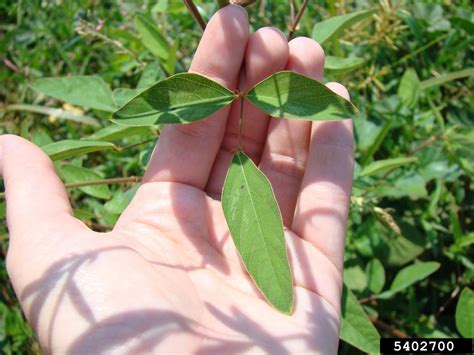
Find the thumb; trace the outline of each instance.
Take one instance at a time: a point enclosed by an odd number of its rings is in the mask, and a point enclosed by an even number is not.
[[[0,172],[4,179],[7,207],[7,221],[10,237],[9,255],[14,249],[29,250],[34,251],[39,244],[45,244],[54,245],[59,238],[70,232],[72,228],[86,228],[83,224],[74,218],[64,185],[59,178],[49,157],[40,149],[28,141],[13,135],[2,135],[0,139]]]

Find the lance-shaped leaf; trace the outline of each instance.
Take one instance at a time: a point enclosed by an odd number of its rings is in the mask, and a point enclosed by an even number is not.
[[[101,129],[97,131],[93,134],[89,136],[82,138],[82,140],[86,140],[105,141],[112,142],[128,137],[136,135],[141,135],[152,136],[153,133],[150,127],[131,127],[123,126],[112,124]]]
[[[399,157],[401,158],[387,159],[379,160],[372,163],[362,169],[359,176],[361,177],[370,176],[381,172],[388,171],[408,164],[418,161],[417,157]]]
[[[326,56],[325,58],[324,69],[337,73],[341,73],[352,70],[364,64],[364,58],[354,57],[343,58],[332,56]]]
[[[269,181],[265,176],[243,152],[237,152],[234,156],[225,181],[222,196],[222,204],[226,220],[235,245],[241,256],[247,270],[257,286],[268,301],[281,312],[288,314],[292,313],[293,300],[293,283],[286,248],[281,214]]]
[[[33,89],[45,94],[73,104],[73,105],[84,106],[99,110],[113,112],[116,108],[110,88],[100,76],[73,76],[71,77],[49,78],[43,78],[35,81],[30,85]]]
[[[352,345],[366,353],[378,353],[379,347],[380,336],[370,320],[369,319],[353,293],[344,285],[342,294],[341,305],[341,315],[340,338],[346,342]]]
[[[114,113],[113,120],[119,124],[133,126],[142,126],[158,124],[180,124],[194,122],[208,117],[233,101],[238,96],[223,86],[207,78],[197,74],[191,73],[180,73],[159,82],[139,94]]]
[[[440,265],[438,262],[434,262],[422,262],[415,264],[410,265],[404,268],[398,272],[393,281],[389,290],[377,295],[377,298],[384,299],[390,298],[396,293],[414,284],[415,283],[424,279],[439,269]]]
[[[262,110],[272,116],[282,118],[295,118],[311,120],[333,120],[346,119],[352,117],[357,111],[356,107],[350,102],[337,94],[318,81],[302,75],[289,71],[281,71],[270,76],[254,86],[245,97]]]
[[[157,29],[155,25],[149,21],[146,17],[142,15],[138,15],[135,19],[135,26],[141,37],[143,43],[152,54],[158,58],[164,60],[168,58],[169,45],[166,40],[163,36]]]
[[[345,15],[335,16],[323,21],[316,24],[313,29],[312,36],[316,41],[322,44],[328,40],[335,35],[339,35],[345,30],[360,21],[370,16],[376,12],[376,10],[367,10],[365,11],[359,11],[350,13]]]
[[[41,147],[45,153],[49,155],[52,160],[58,160],[77,156],[97,151],[108,150],[112,149],[115,147],[112,143],[100,141],[86,141],[66,140],[55,142]]]

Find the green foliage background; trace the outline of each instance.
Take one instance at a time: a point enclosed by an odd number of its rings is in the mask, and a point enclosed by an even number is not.
[[[473,192],[474,152],[473,109],[474,15],[471,1],[389,1],[311,0],[296,34],[311,36],[314,25],[324,19],[358,10],[376,9],[376,13],[323,44],[327,56],[356,57],[361,64],[348,70],[326,71],[326,79],[340,81],[349,87],[354,101],[362,113],[354,121],[357,147],[355,177],[345,256],[345,280],[382,336],[456,337],[472,335],[472,327],[466,330],[463,319],[472,319],[472,292],[463,289],[473,287]],[[42,1],[24,0],[0,2],[0,133],[19,134],[41,146],[64,139],[78,139],[94,134],[99,128],[111,125],[106,112],[75,107],[34,91],[28,86],[34,79],[53,76],[98,74],[113,88],[135,88],[142,75],[145,63],[158,63],[160,69],[154,73],[156,77],[187,69],[202,32],[180,1]],[[115,145],[126,148],[122,151],[108,150],[71,158],[56,164],[62,177],[68,183],[92,179],[141,176],[160,129],[136,129],[133,135],[116,140]],[[5,271],[4,260],[8,244],[7,228],[3,222],[0,233],[0,353],[39,353],[39,348],[29,327],[25,323]],[[136,189],[136,181],[93,188],[69,189],[76,215],[100,231],[112,226]],[[268,25],[275,26],[286,32],[290,13],[288,1],[260,1],[248,8],[253,30]],[[170,46],[168,53],[150,51],[141,42],[134,25],[134,19],[140,13],[157,27]],[[41,106],[43,110],[58,107],[96,118],[100,127],[45,114],[33,113],[30,105]],[[197,1],[206,19],[217,9],[217,1]],[[340,352],[347,353],[357,351],[346,343],[341,343]],[[4,220],[5,205],[2,199],[0,213]],[[90,168],[89,172],[77,172],[77,167]],[[462,291],[463,300],[455,310]],[[295,1],[297,9],[302,1]]]

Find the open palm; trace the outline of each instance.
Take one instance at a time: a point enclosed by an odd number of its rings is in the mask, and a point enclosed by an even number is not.
[[[214,353],[261,352],[282,354],[307,352],[336,353],[338,343],[344,235],[352,177],[353,149],[351,121],[316,123],[269,118],[250,104],[244,104],[243,148],[271,180],[282,212],[295,286],[295,310],[292,316],[282,315],[270,306],[255,287],[243,267],[229,234],[220,203],[220,192],[232,154],[237,145],[239,103],[225,108],[204,121],[184,126],[168,126],[163,130],[143,182],[131,204],[123,214],[112,232],[103,234],[93,232],[72,216],[66,192],[49,159],[37,147],[15,136],[0,137],[2,173],[6,184],[8,223],[11,239],[7,262],[9,274],[26,315],[46,351],[60,353]],[[233,89],[249,87],[276,71],[287,69],[318,79],[322,77],[324,55],[320,46],[308,38],[298,38],[288,43],[278,30],[264,27],[248,38],[248,21],[243,9],[237,6],[228,6],[217,13],[210,21],[194,58],[191,70],[210,77]],[[347,97],[346,89],[337,84],[329,84],[333,90]]]

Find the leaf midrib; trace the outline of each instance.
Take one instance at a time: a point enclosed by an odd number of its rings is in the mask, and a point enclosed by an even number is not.
[[[249,185],[243,166],[243,164],[240,153],[238,153],[238,157],[240,164],[240,168],[241,168],[244,179],[247,186],[247,189],[251,203],[252,209],[254,213],[255,217],[257,221],[258,228],[260,232],[260,238],[263,242],[267,257],[268,257],[272,266],[273,277],[276,281],[279,286],[280,292],[281,295],[282,293],[281,289],[282,290],[283,288],[279,281],[279,280],[276,276],[276,274],[274,264],[271,257],[270,256],[268,249],[263,237],[263,233],[261,228],[260,223],[254,204],[253,200],[252,195],[250,192]],[[263,296],[267,297],[265,294]],[[249,163],[253,164],[252,162]]]
[[[185,103],[181,104],[171,105],[165,108],[155,109],[145,112],[141,111],[140,113],[132,114],[127,114],[126,117],[138,117],[147,116],[153,114],[162,115],[160,114],[172,112],[179,109],[183,108],[187,108],[204,104],[222,101],[223,100],[233,98],[229,103],[233,101],[237,97],[230,95],[226,97],[215,98],[211,99],[206,99],[199,101],[194,101],[194,103]],[[157,100],[150,100],[155,102]]]

